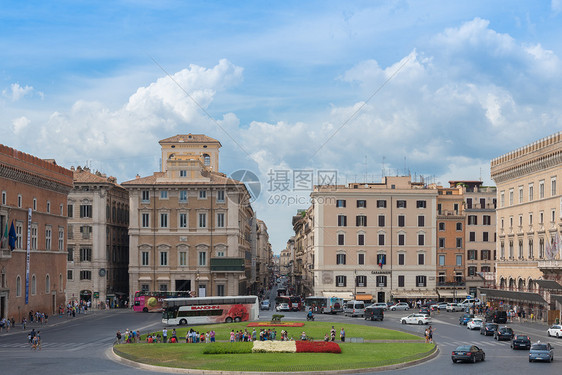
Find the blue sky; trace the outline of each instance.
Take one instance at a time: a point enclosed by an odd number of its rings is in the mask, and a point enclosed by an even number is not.
[[[203,133],[222,141],[220,171],[229,174],[244,168],[258,174],[264,188],[254,207],[268,225],[274,250],[279,253],[292,233],[291,217],[304,203],[308,191],[269,191],[269,171],[336,170],[340,182],[380,181],[382,174],[401,174],[406,171],[444,185],[451,179],[483,179],[488,185],[490,159],[562,129],[562,63],[562,1],[291,1],[275,2],[253,1],[99,1],[4,1],[0,10],[0,143],[45,158],[54,158],[65,167],[87,164],[125,182],[138,174],[145,176],[159,169],[159,140],[176,134]],[[287,204],[289,199],[303,204]]]

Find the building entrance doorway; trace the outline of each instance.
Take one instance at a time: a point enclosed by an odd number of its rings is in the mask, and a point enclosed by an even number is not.
[[[80,300],[82,300],[85,302],[91,301],[92,297],[92,292],[88,290],[83,290],[81,291],[80,292]]]
[[[385,299],[385,292],[378,292],[377,295],[377,302],[381,303],[386,302]]]

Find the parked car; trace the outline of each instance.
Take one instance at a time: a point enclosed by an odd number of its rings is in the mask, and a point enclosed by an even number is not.
[[[279,312],[280,311],[290,311],[290,308],[288,303],[281,303],[276,306],[276,310]]]
[[[422,314],[416,313],[415,314],[411,314],[405,317],[401,318],[401,320],[400,320],[402,324],[419,324],[417,325],[429,324],[433,321],[432,320],[430,316],[426,314]]]
[[[494,335],[494,333],[498,328],[498,324],[494,323],[484,323],[480,329],[480,334],[483,335],[487,336],[490,335]]]
[[[513,330],[511,328],[507,327],[501,327],[495,332],[494,333],[494,339],[498,341],[506,340],[510,340],[513,338],[514,334]]]
[[[407,303],[403,302],[399,302],[391,306],[390,309],[392,311],[401,310],[405,310],[405,311],[409,310],[409,306]]]
[[[531,345],[529,356],[529,362],[538,361],[543,361],[552,362],[554,358],[553,347],[548,343],[540,343],[540,341]]]
[[[270,308],[270,301],[268,300],[264,300],[262,301],[260,306],[261,310],[269,310]]]
[[[518,349],[522,349],[529,350],[531,346],[531,342],[529,337],[525,335],[515,335],[512,340],[511,344],[511,348],[515,350]]]
[[[562,337],[562,325],[556,325],[556,324],[547,329],[547,334],[549,337],[553,336],[558,338]]]
[[[507,313],[506,311],[496,310],[491,310],[487,313],[485,318],[486,322],[491,322],[501,324],[503,324],[507,323]]]
[[[483,320],[480,318],[471,318],[467,323],[467,329],[474,330],[479,329],[481,328],[483,324]]]
[[[388,308],[388,307],[387,303],[381,302],[377,303],[375,303],[371,305],[370,306],[383,309],[383,310],[387,310]]]
[[[373,305],[367,306],[364,311],[364,319],[373,321],[374,320],[378,320],[383,321],[384,317],[384,308],[379,307],[375,304]]]
[[[457,363],[459,361],[466,361],[474,363],[478,360],[483,361],[485,360],[485,355],[484,351],[480,348],[474,345],[460,345],[456,349],[452,351],[452,356],[451,356],[453,363]]]
[[[449,312],[453,312],[464,311],[464,309],[463,307],[456,303],[448,303],[446,307],[446,311]]]
[[[462,325],[466,325],[470,319],[474,318],[474,316],[473,314],[465,313],[459,317],[459,324]]]

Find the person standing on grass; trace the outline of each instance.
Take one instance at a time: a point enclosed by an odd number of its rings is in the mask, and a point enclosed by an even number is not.
[[[345,342],[345,331],[343,327],[342,327],[340,331],[340,338],[342,342]]]
[[[333,325],[330,332],[331,340],[331,341],[335,341],[336,333],[336,331]]]
[[[163,342],[166,343],[167,343],[167,330],[165,327],[162,332]]]

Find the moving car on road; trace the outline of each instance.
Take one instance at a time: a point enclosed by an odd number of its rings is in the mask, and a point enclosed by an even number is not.
[[[376,306],[376,303],[375,305],[371,305],[366,307],[364,311],[364,319],[373,321],[374,320],[378,320],[383,321],[384,317],[384,309]]]
[[[430,306],[431,310],[446,310],[446,308],[448,304],[444,302],[439,303],[435,304],[434,304]]]
[[[400,320],[402,324],[420,324],[418,325],[426,324],[426,325],[431,323],[432,321],[431,317],[427,314],[423,314],[415,313],[416,314],[411,314],[405,317],[401,318],[401,320]]]
[[[474,330],[479,329],[481,328],[483,324],[483,320],[480,318],[473,318],[469,320],[467,324],[467,329]]]
[[[260,309],[263,310],[269,310],[270,308],[270,301],[268,300],[264,300],[261,302]]]
[[[453,312],[464,311],[464,308],[458,304],[456,303],[448,303],[446,306],[446,311],[449,312]]]
[[[457,363],[457,361],[465,361],[474,363],[478,360],[483,361],[485,360],[485,355],[484,351],[480,348],[474,345],[462,345],[457,347],[453,352],[452,350],[452,356],[451,356],[453,363]]]
[[[547,334],[549,337],[553,336],[559,338],[561,338],[562,336],[562,325],[554,325],[547,329]]]
[[[545,361],[550,362],[554,359],[552,346],[548,343],[542,343],[538,342],[533,344],[530,349],[529,356],[529,362],[538,361]]]
[[[515,350],[520,349],[529,350],[531,346],[531,342],[529,337],[525,335],[515,335],[511,343],[511,348]]]
[[[486,322],[491,322],[501,324],[503,324],[507,323],[507,313],[506,311],[496,310],[491,310],[487,313],[485,318]]]
[[[494,339],[498,341],[506,340],[510,340],[514,337],[514,333],[512,329],[508,327],[501,327],[495,332],[494,333]]]
[[[381,302],[377,303],[375,303],[369,306],[373,307],[380,308],[384,310],[388,310],[388,306],[387,303]]]
[[[462,325],[466,325],[470,319],[474,318],[474,316],[473,314],[465,313],[459,317],[459,324]]]
[[[277,311],[290,311],[290,308],[288,303],[281,303],[277,305],[276,310]]]
[[[391,306],[390,307],[390,311],[403,310],[408,310],[410,309],[410,305],[409,305],[405,302],[398,302]]]
[[[495,332],[498,328],[498,324],[494,323],[484,323],[480,329],[480,334],[483,335],[487,336],[490,335],[494,335]]]
[[[403,302],[400,302],[395,304],[389,307],[391,311],[401,310],[405,310],[405,311],[409,310],[409,306],[407,303]]]

